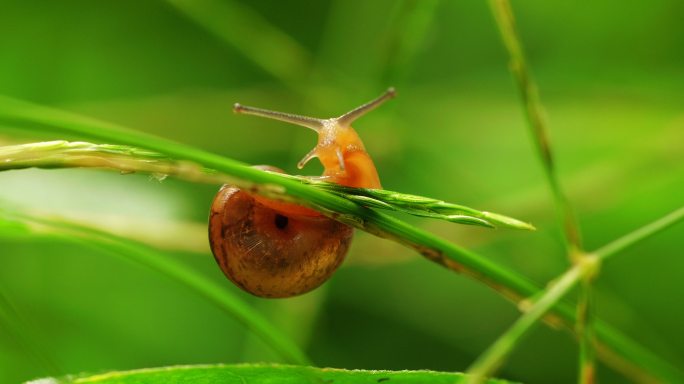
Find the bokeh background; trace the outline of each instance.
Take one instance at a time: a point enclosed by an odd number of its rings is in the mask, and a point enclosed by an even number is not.
[[[540,228],[536,233],[481,229],[410,218],[406,219],[545,284],[567,267],[550,197],[530,141],[517,93],[507,69],[507,59],[485,1],[229,1],[2,1],[0,7],[0,93],[106,120],[206,149],[250,164],[272,164],[297,174],[295,164],[315,143],[315,136],[303,128],[231,114],[233,102],[323,117],[340,114],[395,85],[400,96],[355,124],[387,188],[434,197],[528,220]],[[82,220],[152,245],[239,294],[305,348],[317,365],[344,368],[462,370],[520,315],[515,307],[481,284],[450,272],[393,243],[358,232],[347,262],[322,289],[291,300],[262,300],[245,295],[223,278],[207,248],[205,221],[216,187],[90,170],[31,170],[0,173],[0,200],[19,208]],[[573,2],[534,1],[513,2],[519,27],[547,112],[560,175],[578,212],[586,244],[591,250],[682,205],[684,192],[684,3],[678,0]],[[61,374],[196,363],[280,361],[278,357],[229,316],[177,283],[148,269],[67,242],[2,236],[0,240],[0,286],[2,293],[24,317],[42,352],[55,361]],[[677,366],[684,368],[683,231],[680,226],[647,241],[606,263],[596,286],[597,314]],[[530,383],[573,382],[576,376],[577,347],[569,335],[540,326],[518,348],[498,376]],[[16,382],[49,374],[0,326],[0,383]],[[3,144],[59,139],[32,132],[2,129],[0,139]],[[598,376],[604,383],[625,381],[602,365]],[[318,175],[322,168],[314,160],[303,172]]]

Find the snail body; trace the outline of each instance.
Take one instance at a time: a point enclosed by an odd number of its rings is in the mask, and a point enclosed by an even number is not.
[[[353,228],[326,217],[318,212],[303,206],[271,200],[225,184],[219,191],[212,204],[209,221],[209,239],[213,255],[225,275],[243,290],[260,297],[289,297],[305,293],[319,286],[329,278],[344,260],[353,236]],[[396,92],[391,88],[381,96],[337,118],[319,119],[283,113],[235,104],[234,111],[283,121],[311,128],[318,133],[318,144],[297,164],[300,169],[313,158],[318,158],[325,169],[320,179],[346,186],[364,188],[382,188],[377,171],[361,140],[351,125],[353,121],[394,96]],[[283,172],[275,167],[261,166],[264,170]]]

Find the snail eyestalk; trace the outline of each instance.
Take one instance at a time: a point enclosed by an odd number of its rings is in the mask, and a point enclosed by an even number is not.
[[[234,113],[252,115],[281,121],[309,128],[317,132],[318,132],[324,127],[324,121],[321,119],[275,111],[242,105],[238,103],[235,103],[233,109]]]
[[[314,148],[309,152],[298,162],[297,167],[299,169],[303,169],[304,166],[312,159],[318,156],[317,153],[317,148]]]
[[[348,126],[362,116],[381,105],[388,100],[396,97],[396,91],[394,87],[389,87],[385,93],[375,99],[352,110],[336,118],[326,119],[322,119],[270,110],[255,107],[245,106],[238,103],[234,104],[233,110],[235,113],[252,115],[281,121],[309,128],[319,133],[324,128],[326,124],[336,124],[340,126]]]
[[[354,109],[335,119],[339,125],[348,126],[352,123],[357,119],[374,109],[381,105],[388,100],[393,99],[396,95],[396,91],[394,87],[389,87],[387,91],[380,96],[373,100]]]

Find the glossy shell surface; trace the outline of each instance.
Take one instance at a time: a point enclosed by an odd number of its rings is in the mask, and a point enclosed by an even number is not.
[[[350,245],[353,234],[353,228],[324,217],[288,216],[263,205],[257,201],[249,194],[234,187],[224,185],[218,193],[212,205],[209,222],[209,240],[215,259],[226,276],[237,285],[246,291],[260,297],[286,297],[298,295],[309,291],[317,287],[327,280],[343,261]]]

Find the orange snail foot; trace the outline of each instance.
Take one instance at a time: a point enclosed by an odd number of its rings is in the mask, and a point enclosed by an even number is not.
[[[274,298],[288,297],[303,294],[319,286],[328,279],[344,260],[353,236],[353,228],[324,217],[289,216],[263,205],[247,193],[237,188],[225,185],[221,188],[214,200],[211,210],[209,224],[209,238],[212,251],[217,262],[224,273],[231,281],[244,290],[256,296]]]

